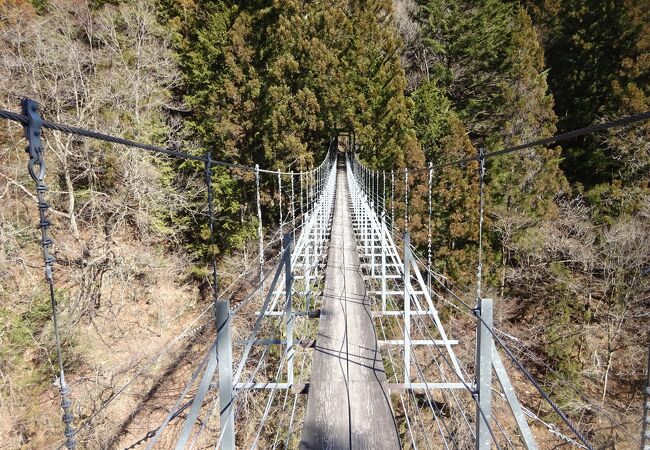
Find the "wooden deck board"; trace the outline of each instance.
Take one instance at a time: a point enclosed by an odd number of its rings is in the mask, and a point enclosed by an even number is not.
[[[315,346],[312,372],[308,395],[307,407],[300,448],[304,450],[319,449],[352,449],[395,450],[401,448],[386,385],[386,378],[371,314],[370,304],[360,271],[348,202],[345,170],[339,169],[337,176],[337,192],[331,239],[325,276],[325,287],[318,334]]]

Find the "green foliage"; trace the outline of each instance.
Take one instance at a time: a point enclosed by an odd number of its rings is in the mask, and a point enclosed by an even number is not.
[[[431,54],[432,64],[430,71],[430,78],[443,87],[461,118],[465,123],[471,133],[478,136],[495,129],[495,120],[500,112],[495,105],[501,95],[500,84],[507,72],[505,63],[509,49],[508,41],[512,33],[512,13],[513,7],[510,2],[499,0],[489,0],[481,2],[475,2],[464,0],[430,0],[420,2],[422,6],[420,19],[423,27],[423,40]]]
[[[427,160],[432,161],[436,163],[444,161],[439,158],[448,157],[440,152],[440,143],[443,137],[447,136],[450,132],[449,120],[453,113],[451,103],[443,89],[437,86],[434,82],[429,81],[420,85],[416,91],[412,94],[413,105],[413,110],[412,114],[417,137],[424,149]]]
[[[6,306],[0,307],[0,320],[2,324],[2,343],[0,350],[3,370],[11,370],[21,374],[18,383],[24,388],[35,388],[46,382],[51,373],[48,367],[52,364],[56,365],[56,349],[54,337],[51,331],[51,317],[52,312],[49,294],[44,293],[34,297],[25,308],[21,308]],[[65,336],[62,343],[66,369],[72,369],[80,363],[78,353],[75,349],[76,344]],[[60,305],[67,305],[67,292],[58,289],[55,293]]]
[[[529,16],[521,7],[499,0],[478,3],[460,0],[449,2],[432,0],[421,2],[420,17],[423,41],[432,60],[427,81],[421,84],[412,95],[414,103],[413,116],[418,138],[425,148],[428,159],[438,163],[476,155],[476,151],[470,142],[460,144],[468,131],[476,145],[491,150],[554,134],[556,117],[553,111],[553,100],[547,88],[543,54]],[[487,161],[486,196],[488,251],[488,280],[497,281],[496,272],[510,264],[510,253],[506,248],[527,244],[522,239],[542,221],[557,214],[554,199],[557,193],[567,189],[564,177],[559,167],[559,150],[537,149]],[[440,208],[436,214],[434,232],[435,248],[446,251],[438,255],[447,269],[466,280],[472,279],[467,271],[463,276],[459,267],[469,270],[477,238],[469,230],[476,225],[476,173],[471,169],[463,175],[454,174],[444,183],[434,186],[434,196]]]
[[[432,182],[432,213],[431,220],[432,254],[436,267],[447,276],[464,285],[470,284],[474,279],[473,270],[475,266],[477,255],[478,222],[476,212],[478,205],[478,175],[476,163],[472,163],[464,167],[447,167],[434,171]],[[423,148],[427,160],[437,164],[452,160],[476,156],[476,150],[467,135],[464,124],[457,115],[445,90],[434,81],[430,80],[421,84],[411,96],[413,103],[412,113],[416,136]],[[421,199],[414,198],[412,208],[416,214],[426,217],[428,206],[424,200],[427,194],[423,191]],[[415,234],[415,242],[423,246],[427,237]],[[414,182],[416,190],[419,183],[425,185],[428,181],[424,178]]]
[[[315,166],[324,156],[328,141],[339,129],[353,129],[362,145],[361,156],[376,166],[387,167],[404,164],[407,159],[418,165],[424,162],[412,128],[408,100],[404,94],[406,82],[398,53],[400,42],[390,20],[392,5],[389,0],[376,0],[362,3],[340,0],[334,5],[293,0],[244,2],[235,5],[230,2],[187,2],[165,0],[163,17],[174,31],[184,81],[180,93],[191,110],[185,121],[186,140],[198,145],[198,152],[210,151],[214,159],[285,170],[305,170]],[[186,231],[189,251],[200,260],[213,253],[220,254],[242,246],[255,232],[253,179],[228,171],[217,171],[213,177],[216,218],[217,247],[210,247],[205,220],[186,216],[173,218],[175,225]],[[263,197],[264,223],[278,223],[277,194]],[[262,177],[262,191],[275,192],[277,182],[274,177]],[[200,176],[201,168],[186,164],[180,168],[188,176]],[[203,195],[193,199],[198,210],[206,201]]]
[[[583,194],[586,201],[588,201],[591,207],[591,216],[595,225],[611,225],[620,220],[635,216],[639,211],[643,211],[648,206],[648,187],[635,184],[627,185],[621,180],[614,180],[608,183],[602,183],[594,186]]]
[[[36,11],[40,13],[42,13],[46,11],[48,4],[48,0],[31,0],[31,3]]]
[[[650,90],[650,63],[647,57],[650,32],[648,21],[650,13],[646,2],[638,0],[617,1],[613,0],[573,0],[569,1],[545,0],[529,0],[529,7],[543,32],[546,60],[549,67],[549,83],[555,98],[559,131],[565,131],[589,125],[604,116],[618,116],[647,109]],[[620,161],[602,139],[597,136],[587,136],[567,146],[563,168],[571,181],[579,182],[587,186],[612,181],[623,168]]]
[[[0,314],[7,329],[6,337],[8,342],[3,346],[3,350],[7,354],[20,354],[33,343],[34,333],[39,329],[45,325],[50,318],[51,310],[48,302],[44,299],[38,299],[32,303],[27,311],[21,314],[17,314],[13,311],[7,308],[1,308]]]
[[[557,292],[551,298],[548,306],[549,312],[552,316],[552,320],[547,330],[545,338],[547,343],[545,347],[545,351],[548,357],[557,371],[559,376],[574,383],[578,384],[578,375],[582,368],[581,361],[576,356],[576,352],[581,340],[580,333],[574,330],[577,320],[575,308],[576,303],[569,297],[561,295],[561,292]]]

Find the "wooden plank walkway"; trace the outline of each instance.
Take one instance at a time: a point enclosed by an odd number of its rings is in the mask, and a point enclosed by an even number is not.
[[[339,169],[337,176],[337,192],[327,266],[325,274],[325,287],[307,402],[307,407],[300,448],[304,450],[326,449],[330,450],[349,449],[397,450],[401,448],[386,386],[386,378],[372,319],[370,305],[359,267],[359,259],[355,251],[356,245],[348,203],[345,169]]]

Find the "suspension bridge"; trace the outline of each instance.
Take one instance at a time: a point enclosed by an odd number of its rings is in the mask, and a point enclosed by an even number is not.
[[[205,436],[208,423],[217,421],[216,432],[207,446],[227,449],[244,448],[358,449],[441,448],[449,449],[538,448],[540,440],[592,449],[588,436],[559,407],[517,356],[517,341],[493,325],[494,302],[481,294],[480,238],[476,293],[463,292],[433,269],[431,245],[432,183],[435,168],[476,162],[480,183],[479,236],[482,236],[485,159],[649,119],[649,112],[491,153],[480,152],[476,157],[397,171],[373,170],[358,159],[354,132],[341,133],[331,139],[328,151],[319,166],[306,172],[284,172],[213,160],[210,154],[196,155],[173,148],[158,147],[42,119],[37,102],[24,98],[21,113],[0,110],[0,117],[23,125],[28,146],[28,170],[36,186],[46,281],[49,287],[59,366],[58,381],[63,412],[64,438],[58,448],[76,448],[79,435],[91,427],[98,411],[81,421],[74,420],[74,394],[66,380],[58,326],[52,242],[49,232],[45,153],[42,142],[44,129],[136,148],[165,157],[200,162],[203,167],[207,198],[207,216],[213,240],[216,230],[212,177],[214,167],[250,172],[254,177],[258,258],[241,273],[255,273],[244,298],[233,303],[231,287],[223,287],[220,292],[216,257],[212,255],[211,287],[216,335],[157,427],[127,448],[193,448]],[[412,245],[409,230],[409,176],[423,172],[428,175],[428,247],[424,256]],[[519,383],[526,383],[528,404],[532,396],[554,413],[555,424],[522,404],[511,380],[515,372]],[[272,189],[279,222],[265,223],[261,190]],[[403,226],[397,229],[396,196],[402,194]],[[103,408],[128,389],[130,382],[104,403]],[[149,366],[156,362],[164,351],[151,357]],[[191,325],[176,338],[187,336]]]

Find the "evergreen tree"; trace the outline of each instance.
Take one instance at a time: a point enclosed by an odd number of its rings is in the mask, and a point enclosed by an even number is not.
[[[431,56],[430,81],[420,86],[413,96],[416,101],[414,116],[418,124],[418,134],[431,158],[449,161],[455,159],[440,147],[439,138],[451,132],[449,121],[463,120],[475,144],[489,150],[522,143],[535,138],[553,135],[556,119],[553,111],[553,101],[548,92],[543,64],[543,53],[528,15],[521,7],[499,0],[481,3],[459,0],[450,3],[432,0],[421,3],[420,15],[422,34]],[[487,253],[494,279],[503,287],[506,266],[511,264],[512,251],[526,244],[522,239],[544,220],[554,218],[555,212],[554,196],[565,188],[564,176],[559,169],[558,150],[537,149],[489,161],[487,183],[487,230],[492,239],[492,251]],[[465,192],[474,185],[466,178],[457,182],[458,192]],[[460,136],[463,124],[456,124],[456,135]]]
[[[477,253],[478,223],[478,168],[476,162],[463,167],[450,166],[434,170],[432,182],[432,215],[431,219],[432,255],[434,266],[445,275],[466,286],[475,282],[475,269]],[[413,116],[417,137],[424,147],[427,161],[432,161],[434,165],[446,162],[475,156],[477,151],[467,135],[464,125],[452,108],[451,103],[444,91],[433,82],[429,81],[422,84],[413,94]]]
[[[397,29],[392,21],[393,5],[389,0],[373,0],[369,1],[346,1],[349,20],[347,45],[341,49],[341,65],[344,79],[343,122],[354,128],[361,146],[359,156],[374,169],[394,170],[396,174],[395,199],[397,226],[404,230],[405,206],[404,202],[405,188],[403,172],[404,167],[419,168],[425,166],[425,156],[417,139],[411,115],[412,102],[405,94],[407,81],[399,56],[401,45]],[[409,228],[414,244],[426,242],[427,180],[426,172],[411,173],[409,180]]]
[[[226,64],[225,48],[229,41],[229,32],[236,9],[224,1],[192,1],[162,0],[161,14],[175,34],[175,44],[183,79],[177,93],[189,109],[183,121],[184,146],[194,149],[195,153],[203,155],[209,152],[214,160],[238,161],[236,157],[227,153],[219,139],[219,132],[223,126],[218,119],[220,108],[221,90]],[[214,168],[212,179],[216,227],[221,231],[216,237],[216,246],[212,245],[206,216],[195,211],[204,211],[207,199],[203,186],[204,166],[193,162],[184,162],[179,168],[181,182],[188,178],[197,180],[192,184],[192,206],[185,213],[173,218],[174,226],[185,231],[187,238],[186,247],[198,259],[204,259],[213,253],[220,253],[235,247],[241,247],[247,238],[253,235],[254,224],[245,212],[250,190],[242,177],[226,169]],[[196,267],[197,275],[204,275],[204,269]]]
[[[508,41],[512,32],[512,4],[503,0],[489,0],[482,2],[476,2],[465,0],[421,0],[419,17],[422,31],[422,39],[427,47],[430,60],[429,78],[444,88],[455,109],[474,139],[484,142],[486,136],[499,128],[496,124],[501,115],[501,85],[506,77],[507,69],[503,62],[507,59]]]
[[[212,158],[275,169],[305,171],[321,160],[327,149],[328,139],[340,129],[354,130],[361,145],[360,156],[375,168],[403,168],[407,160],[411,166],[423,166],[424,160],[411,123],[409,101],[404,93],[406,81],[399,57],[400,40],[391,19],[392,3],[388,0],[373,0],[369,2],[338,0],[334,6],[293,0],[240,2],[236,7],[226,2],[179,2],[168,0],[169,22],[177,31],[180,60],[184,75],[183,95],[191,111],[187,120],[187,140],[199,143],[199,152],[211,151]],[[219,251],[240,243],[251,229],[253,211],[248,208],[251,199],[250,178],[233,179],[230,173],[215,174],[219,228],[229,231],[219,236]],[[274,197],[265,200],[268,223],[277,221]],[[189,217],[184,224],[191,235],[206,228]],[[276,180],[269,177],[262,180],[266,191],[276,189]],[[414,223],[423,224],[416,213]],[[420,195],[414,195],[415,204],[420,201]],[[196,251],[202,253],[200,241]]]
[[[650,91],[650,75],[648,53],[650,9],[647,2],[642,0],[573,0],[560,2],[556,0],[528,0],[529,8],[542,32],[547,64],[549,68],[549,82],[556,101],[556,111],[560,119],[558,125],[561,132],[589,125],[604,117],[612,117],[633,113],[647,108]],[[587,136],[572,143],[565,148],[563,168],[571,181],[590,186],[617,178],[623,168],[616,151],[597,136]]]
[[[525,258],[526,250],[538,242],[536,229],[546,220],[556,218],[557,208],[554,200],[557,195],[568,190],[565,178],[559,167],[560,149],[547,149],[539,147],[498,158],[489,162],[488,212],[492,218],[490,229],[494,238],[495,256],[500,258],[500,287],[503,294],[507,266],[515,262],[510,259]],[[501,86],[504,108],[500,142],[505,146],[518,145],[534,139],[554,135],[556,117],[553,111],[553,100],[547,89],[546,74],[543,70],[543,51],[539,44],[529,16],[523,8],[517,7],[513,17],[508,56],[504,64],[508,67],[507,79]]]

